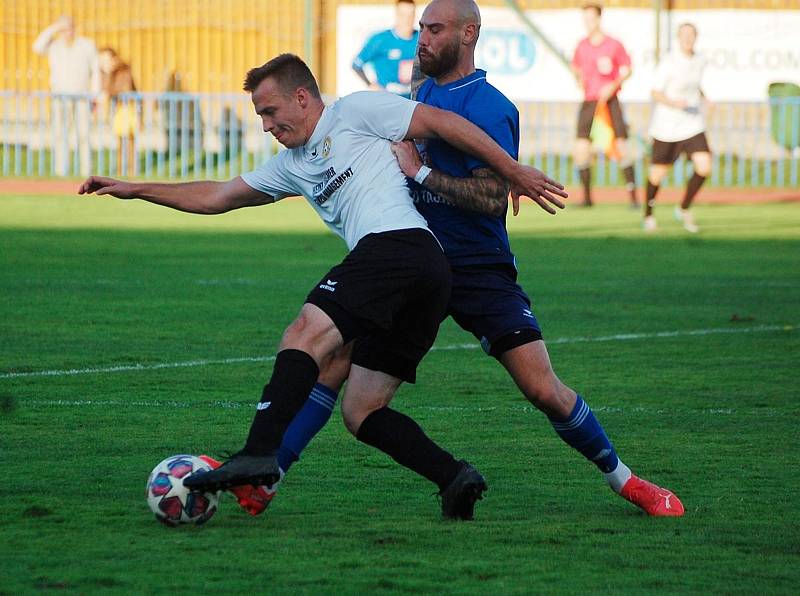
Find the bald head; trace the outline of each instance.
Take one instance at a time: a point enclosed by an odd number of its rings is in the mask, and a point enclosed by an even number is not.
[[[447,17],[455,24],[462,26],[469,24],[480,26],[481,22],[480,12],[477,3],[473,0],[434,0],[430,3],[428,8],[433,8],[437,13]]]

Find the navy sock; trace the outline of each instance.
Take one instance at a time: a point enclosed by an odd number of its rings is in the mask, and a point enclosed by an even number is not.
[[[551,424],[562,440],[575,449],[592,462],[604,473],[609,473],[616,470],[619,460],[613,446],[589,407],[578,394],[574,409],[567,419],[563,420],[550,417]]]
[[[325,425],[331,416],[338,394],[332,389],[317,382],[304,405],[291,422],[285,433],[277,455],[279,466],[286,473],[293,463],[298,460],[300,455],[310,441]]]

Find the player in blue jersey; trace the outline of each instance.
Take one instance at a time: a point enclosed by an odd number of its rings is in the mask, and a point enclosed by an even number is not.
[[[438,139],[427,141],[421,156],[412,142],[395,144],[394,150],[404,174],[415,180],[411,195],[443,247],[452,269],[452,286],[448,315],[479,340],[487,353],[502,363],[526,398],[547,416],[558,436],[599,468],[612,490],[653,516],[681,516],[685,510],[676,495],[632,474],[631,470],[621,461],[603,429],[584,400],[556,376],[551,365],[540,328],[524,290],[516,283],[517,272],[505,225],[509,185],[484,164]],[[472,0],[433,0],[422,15],[418,55],[421,71],[430,78],[419,87],[415,99],[427,104],[457,112],[481,128],[515,159],[518,153],[519,124],[517,108],[486,80],[486,72],[474,68],[474,52],[480,26],[480,13]],[[285,472],[306,445],[328,418],[344,375],[336,379],[329,369],[325,387],[319,383],[287,432],[278,457]],[[263,509],[272,497],[272,492],[253,513]],[[543,200],[536,200],[544,209],[551,210]]]
[[[370,37],[352,63],[352,68],[359,77],[371,90],[384,90],[409,98],[413,64],[418,40],[418,32],[414,27],[416,12],[415,0],[397,0],[395,7],[395,24],[393,28],[376,33]],[[376,80],[371,82],[364,69],[367,64],[371,65],[374,71]]]
[[[554,374],[540,329],[524,290],[516,283],[517,272],[505,225],[508,185],[486,165],[438,139],[428,139],[422,147],[422,156],[412,142],[397,144],[394,151],[405,174],[415,180],[411,195],[445,250],[454,276],[448,313],[464,329],[474,334],[486,351],[504,366],[528,400],[547,415],[558,436],[598,467],[613,490],[651,515],[674,516],[684,514],[683,506],[675,495],[635,476],[621,460],[586,402]],[[429,77],[419,88],[415,98],[422,103],[456,112],[480,127],[516,160],[519,146],[519,121],[517,108],[486,80],[486,73],[474,67],[474,51],[480,28],[480,14],[473,0],[434,0],[423,13],[418,53],[420,70]]]

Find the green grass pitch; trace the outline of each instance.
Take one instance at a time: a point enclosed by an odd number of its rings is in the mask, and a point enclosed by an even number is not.
[[[266,516],[250,518],[228,496],[206,527],[164,528],[153,519],[143,498],[146,475],[164,456],[182,452],[219,454],[240,447],[271,363],[244,361],[185,366],[190,361],[270,356],[309,289],[346,251],[300,201],[213,217],[191,216],[136,202],[90,197],[0,197],[0,594],[19,594],[54,588],[66,593],[245,592],[310,593],[601,593],[793,593],[800,582],[798,355],[800,351],[800,216],[798,204],[701,205],[696,214],[703,234],[690,238],[671,219],[671,205],[657,208],[663,231],[648,237],[638,227],[640,215],[620,206],[568,210],[552,218],[529,204],[509,223],[522,284],[533,297],[557,373],[590,402],[623,458],[636,472],[676,491],[688,510],[683,519],[649,519],[610,491],[594,468],[560,442],[542,415],[528,407],[498,364],[475,348],[473,339],[448,321],[420,370],[418,385],[403,387],[393,404],[416,418],[437,441],[482,469],[491,487],[471,524],[442,522],[433,486],[348,436],[337,413],[290,473]]]

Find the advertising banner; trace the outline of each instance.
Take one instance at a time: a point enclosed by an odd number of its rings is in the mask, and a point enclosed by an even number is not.
[[[662,14],[662,54],[674,45],[675,30],[683,21],[695,24],[699,32],[697,48],[709,61],[703,89],[712,101],[761,101],[766,99],[768,83],[777,81],[800,82],[800,11],[762,10],[675,10]],[[561,59],[536,38],[511,10],[503,8],[483,8],[481,33],[476,53],[476,66],[487,70],[491,82],[513,100],[574,101],[581,99],[581,93],[571,73]],[[603,28],[610,35],[620,40],[632,58],[633,74],[623,87],[621,99],[631,101],[649,101],[655,65],[655,12],[645,9],[608,9],[603,12]],[[337,19],[337,95],[346,94],[363,88],[363,84],[351,70],[351,61],[371,34],[391,27],[394,8],[390,5],[344,5],[339,8]],[[579,40],[585,36],[580,9],[528,11],[527,15],[569,62]]]

